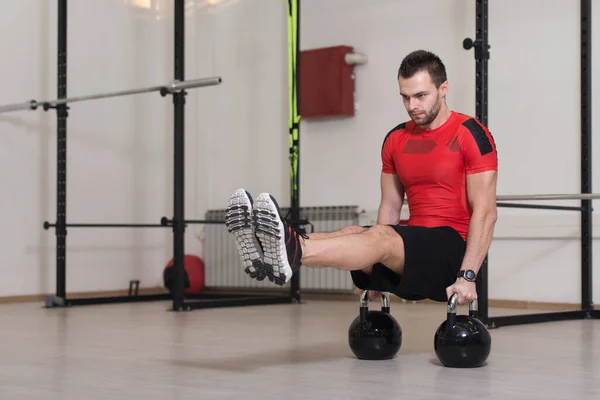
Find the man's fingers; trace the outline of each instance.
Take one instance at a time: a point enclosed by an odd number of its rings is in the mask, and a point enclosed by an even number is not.
[[[380,296],[380,292],[374,291],[369,291],[369,300],[371,301],[375,300]]]
[[[463,303],[460,304],[465,304],[473,302],[477,298],[476,294],[474,294],[470,292],[467,292],[463,294],[462,299]]]
[[[446,288],[447,299],[450,299],[455,293],[457,296],[457,305],[463,305],[468,304],[472,302],[477,299],[477,295],[476,291],[472,290],[469,288],[459,284],[454,284]]]
[[[460,305],[464,305],[468,304],[472,301],[473,297],[472,293],[468,291],[461,291],[459,294],[459,298],[458,302]]]
[[[452,296],[453,295],[457,293],[457,292],[454,285],[451,286],[446,289],[446,290],[448,301]]]

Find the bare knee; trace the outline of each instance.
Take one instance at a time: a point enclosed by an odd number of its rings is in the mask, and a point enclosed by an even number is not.
[[[398,273],[402,273],[404,264],[404,243],[401,236],[390,226],[385,225],[375,225],[367,229],[366,234],[372,235],[374,242],[374,251],[377,251],[379,262],[389,268]]]
[[[391,239],[391,238],[399,236],[393,228],[387,225],[379,224],[368,227],[366,231],[370,234],[374,235],[382,239]]]
[[[381,247],[383,251],[387,251],[394,247],[398,244],[398,239],[401,240],[401,238],[391,226],[378,224],[371,227],[366,230],[365,233],[370,235],[376,240],[378,245],[377,247]]]

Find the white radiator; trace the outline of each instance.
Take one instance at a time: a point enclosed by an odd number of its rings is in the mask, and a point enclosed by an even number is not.
[[[207,288],[231,288],[240,289],[259,288],[289,290],[289,283],[282,287],[278,286],[267,280],[260,282],[249,278],[243,270],[234,241],[224,225],[205,225],[204,234],[204,246],[205,280]],[[308,220],[314,228],[314,232],[331,232],[352,225],[358,225],[358,206],[323,206],[301,208],[300,218]],[[352,291],[354,287],[349,273],[335,268],[309,268],[303,266],[300,271],[300,289],[317,291],[342,292]],[[211,220],[224,220],[225,210],[207,210],[206,219]],[[290,209],[284,208],[282,212],[286,215]],[[311,226],[306,226],[307,232],[311,232]]]

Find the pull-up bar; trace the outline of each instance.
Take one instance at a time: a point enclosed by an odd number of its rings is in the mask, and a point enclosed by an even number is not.
[[[222,82],[222,77],[211,77],[198,79],[182,81],[171,81],[165,85],[118,91],[74,97],[70,97],[46,101],[40,101],[32,100],[28,102],[0,106],[0,113],[11,112],[25,110],[35,110],[41,106],[46,110],[58,105],[77,102],[107,98],[117,97],[152,92],[160,92],[162,96],[171,93],[176,93],[186,89],[217,85]]]
[[[499,195],[495,198],[499,201],[508,201],[506,200],[515,201],[542,200],[589,200],[600,199],[600,193],[584,193],[582,194],[545,194],[523,195]]]

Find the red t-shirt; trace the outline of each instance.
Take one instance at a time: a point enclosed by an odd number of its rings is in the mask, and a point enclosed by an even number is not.
[[[492,170],[497,170],[498,162],[495,143],[489,130],[474,118],[453,111],[448,120],[438,128],[431,130],[423,130],[411,121],[398,125],[387,134],[382,147],[382,173],[397,174],[405,189],[410,213],[408,225],[429,227],[444,226],[451,226],[466,240],[470,220],[472,212],[467,199],[466,175]]]

